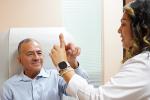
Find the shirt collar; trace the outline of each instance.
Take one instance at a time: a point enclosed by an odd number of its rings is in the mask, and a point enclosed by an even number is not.
[[[36,76],[38,77],[42,77],[46,78],[49,77],[48,71],[47,73],[44,68],[41,68],[40,73]]]
[[[41,68],[40,73],[33,79],[45,78],[49,77],[48,71],[47,73],[44,68]],[[19,74],[20,78],[19,81],[27,81],[25,82],[30,81],[34,80],[25,75],[23,71],[22,71],[20,75]]]

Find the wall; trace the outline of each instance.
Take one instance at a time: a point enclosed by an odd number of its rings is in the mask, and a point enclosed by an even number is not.
[[[62,17],[62,13],[61,9],[62,5],[60,0],[0,0],[0,35],[1,33],[0,40],[0,79],[0,85],[3,84],[1,83],[7,79],[8,79],[8,36],[9,28],[12,27],[41,27],[58,26],[62,26],[63,24]]]
[[[4,32],[8,31],[10,27],[37,27],[58,26],[62,26],[62,16],[61,11],[60,13],[62,7],[61,0],[0,0],[0,20],[0,32]]]
[[[103,0],[103,14],[104,12],[103,21],[103,48],[104,48],[102,53],[104,58],[103,57],[104,73],[104,80],[105,82],[110,79],[110,77],[117,73],[120,67],[121,63],[122,56],[123,50],[121,42],[120,36],[117,32],[120,24],[120,20],[122,16],[122,12],[123,2],[122,0]]]
[[[0,31],[1,36],[0,37],[0,87],[2,83],[2,82],[6,80],[7,78],[8,80],[8,64],[9,66],[8,61],[8,33],[1,33]]]

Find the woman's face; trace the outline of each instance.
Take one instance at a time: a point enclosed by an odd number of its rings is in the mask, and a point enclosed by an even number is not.
[[[133,35],[131,27],[131,22],[129,17],[127,13],[124,13],[121,20],[121,24],[118,30],[118,33],[122,34],[121,35],[122,40],[121,40],[123,44],[123,48],[128,49],[132,46],[133,42],[133,38],[132,33]]]

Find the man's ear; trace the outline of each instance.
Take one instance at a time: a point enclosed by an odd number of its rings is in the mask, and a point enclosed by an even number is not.
[[[19,63],[21,63],[21,59],[19,55],[17,58]]]

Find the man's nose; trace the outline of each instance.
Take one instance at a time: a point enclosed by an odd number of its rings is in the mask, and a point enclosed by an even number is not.
[[[33,58],[35,59],[39,59],[39,55],[36,53],[35,52]]]

